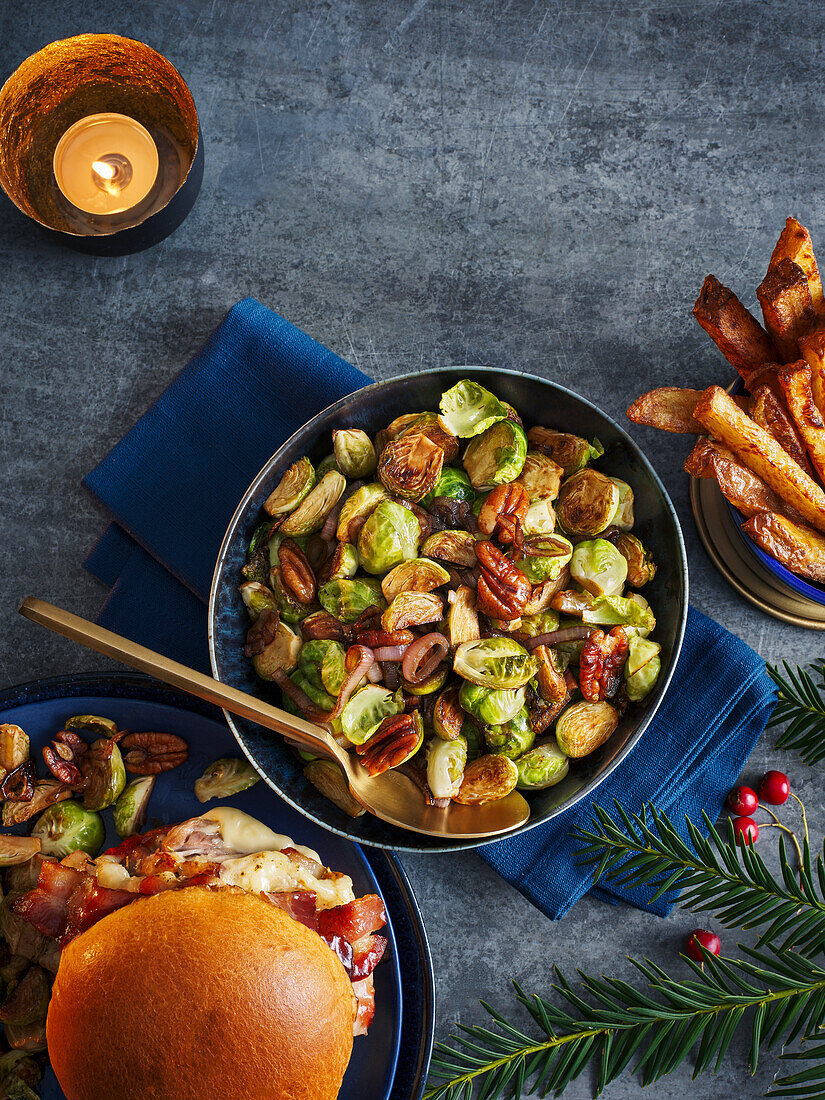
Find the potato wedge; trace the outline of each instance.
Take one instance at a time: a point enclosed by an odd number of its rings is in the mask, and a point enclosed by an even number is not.
[[[786,404],[803,440],[813,466],[822,481],[825,477],[825,421],[815,403],[811,386],[811,369],[803,359],[782,369],[779,375],[779,380],[785,394]]]
[[[811,384],[815,402],[820,412],[825,416],[825,320],[820,320],[798,339],[800,352],[810,368],[812,373]]]
[[[710,386],[695,409],[696,418],[712,436],[732,450],[742,462],[757,474],[784,500],[789,503],[816,529],[825,531],[825,493],[768,433],[743,413],[726,392],[720,386]]]
[[[685,472],[693,477],[715,480],[720,490],[730,503],[748,518],[763,512],[791,512],[794,518],[801,518],[751,470],[741,464],[732,452],[717,442],[702,437],[696,443],[684,464]]]
[[[704,430],[692,414],[704,391],[674,387],[660,387],[640,396],[627,410],[627,416],[632,422],[679,434],[701,434]],[[733,399],[744,411],[748,411],[749,401],[745,396],[734,394]]]
[[[762,308],[765,325],[777,348],[780,360],[784,363],[793,362],[799,358],[799,338],[813,322],[816,316],[807,279],[801,267],[786,257],[770,269],[757,289],[757,296]]]
[[[823,289],[809,231],[793,217],[788,217],[770,259],[769,268],[776,266],[784,259],[789,259],[798,265],[806,276],[813,306],[816,311],[821,312],[823,305]]]
[[[813,472],[805,446],[785,405],[785,400],[777,375],[777,386],[780,392],[780,397],[776,396],[773,390],[766,386],[756,387],[753,391],[752,402],[749,410],[751,418],[773,437],[788,453],[806,473],[812,476]]]
[[[708,334],[722,353],[747,382],[749,376],[764,363],[775,361],[777,357],[772,340],[756,319],[731,290],[723,285],[712,275],[707,275],[693,309],[693,314],[699,324]]]
[[[764,550],[792,572],[818,583],[825,583],[825,537],[806,526],[794,523],[784,516],[772,513],[760,513],[742,525],[742,530]]]

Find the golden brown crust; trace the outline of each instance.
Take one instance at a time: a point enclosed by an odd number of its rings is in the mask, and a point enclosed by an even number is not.
[[[803,440],[813,466],[821,479],[825,478],[825,422],[815,403],[811,386],[811,368],[803,360],[782,369],[779,377],[785,396],[786,404]]]
[[[811,382],[814,399],[820,412],[825,415],[825,321],[820,321],[799,338],[798,344],[801,354],[811,369],[812,375]]]
[[[692,413],[705,391],[675,387],[660,387],[640,396],[627,410],[627,416],[632,422],[679,434],[701,434],[703,429]],[[748,399],[742,395],[733,395],[732,399],[745,411],[748,407]]]
[[[780,399],[769,386],[760,386],[753,389],[750,411],[751,418],[773,437],[788,453],[807,474],[812,475],[813,471],[804,444],[784,403],[784,394]],[[777,385],[781,392],[777,375]]]
[[[351,1053],[355,1004],[352,986],[340,962],[319,936],[261,898],[239,891],[192,887],[148,897],[111,914],[64,948],[48,1014],[47,1035],[51,1062],[68,1100],[203,1100],[207,1097],[240,1100],[335,1100]]]
[[[742,528],[763,550],[796,574],[819,583],[825,583],[825,538],[808,527],[794,523],[786,517],[771,513],[762,513],[746,521]]]
[[[693,477],[715,480],[724,496],[740,511],[748,517],[764,512],[783,512],[788,506],[752,471],[740,463],[732,452],[718,443],[706,438],[700,438],[684,463],[685,472]]]
[[[794,361],[799,357],[798,340],[813,322],[816,316],[807,279],[801,267],[792,260],[786,258],[770,268],[757,290],[757,296],[761,305],[766,328],[773,339],[783,363]]]
[[[747,382],[749,376],[764,363],[774,361],[776,354],[772,341],[757,320],[730,289],[726,287],[713,275],[707,275],[693,309],[693,314],[699,324],[717,345],[722,353]]]
[[[823,304],[823,288],[809,231],[793,217],[788,217],[770,259],[769,269],[778,265],[783,259],[789,259],[798,265],[806,276],[813,306],[816,311],[821,311]]]

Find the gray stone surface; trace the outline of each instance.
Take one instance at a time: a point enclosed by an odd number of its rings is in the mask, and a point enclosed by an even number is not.
[[[80,566],[106,519],[80,488],[80,478],[143,413],[236,299],[251,293],[376,377],[464,361],[520,368],[569,384],[618,418],[638,391],[664,381],[702,387],[730,373],[689,315],[701,279],[712,270],[751,304],[775,239],[790,212],[824,240],[821,212],[824,8],[785,0],[763,3],[458,2],[454,0],[272,4],[262,0],[39,1],[0,5],[0,74],[48,41],[85,30],[110,30],[148,41],[176,63],[194,92],[206,141],[206,175],[199,203],[178,234],[142,256],[98,260],[56,248],[0,201],[0,300],[3,312],[0,421],[0,609],[0,683],[103,665],[100,660],[25,623],[14,613],[20,597],[33,592],[93,617],[105,594]],[[458,1019],[480,1020],[479,997],[506,1004],[509,977],[542,990],[554,965],[627,974],[626,953],[644,953],[679,970],[674,953],[693,919],[677,912],[666,921],[584,900],[559,924],[550,923],[471,854],[406,859],[430,932],[439,982],[439,1035]],[[677,505],[688,542],[693,602],[770,658],[810,659],[821,652],[820,636],[770,620],[738,597],[716,574],[695,535],[681,466],[689,441],[634,428]],[[762,1093],[776,1065],[767,1057],[754,1081],[745,1076],[741,1041],[720,1074],[690,1086],[686,1068],[656,1087],[655,1095],[714,1098]],[[803,785],[819,832],[825,824],[821,779],[784,758]],[[766,737],[746,769],[752,776],[778,758]],[[607,1090],[612,1099],[641,1096],[639,1083],[628,1076]],[[589,1096],[587,1075],[568,1094]]]

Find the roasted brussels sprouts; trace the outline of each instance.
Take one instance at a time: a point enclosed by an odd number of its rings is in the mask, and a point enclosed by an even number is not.
[[[71,789],[58,780],[49,778],[36,781],[32,799],[28,802],[17,802],[7,801],[3,803],[2,812],[2,824],[6,827],[10,827],[24,823],[51,805],[65,800],[71,797],[72,793]]]
[[[403,709],[403,705],[388,689],[374,685],[369,685],[357,690],[344,707],[342,714],[342,730],[345,737],[354,745],[362,745],[374,734],[380,724],[387,716],[398,714]]]
[[[594,596],[611,595],[620,595],[624,587],[627,576],[627,562],[615,546],[603,539],[580,541],[573,551],[569,564],[571,577],[582,587]]]
[[[443,468],[438,480],[432,489],[421,500],[422,505],[429,506],[436,497],[446,496],[456,500],[465,501],[472,506],[476,498],[475,492],[466,473],[462,470],[452,467]]]
[[[48,807],[40,816],[32,829],[31,835],[41,841],[41,854],[61,860],[74,851],[82,850],[92,857],[96,856],[102,847],[105,836],[105,826],[99,814],[85,809],[77,801],[65,801]]]
[[[646,584],[654,578],[657,568],[651,554],[637,537],[627,532],[622,531],[614,538],[614,544],[626,560],[628,569],[627,582],[630,587],[639,588]]]
[[[240,586],[239,591],[246,607],[253,622],[257,620],[262,611],[266,610],[279,611],[278,604],[272,591],[264,584],[253,582],[246,582]]]
[[[644,638],[655,628],[655,619],[646,600],[643,604],[638,601],[644,598],[635,593],[626,598],[618,596],[602,596],[591,600],[589,606],[582,611],[582,621],[596,625],[621,625],[626,627],[628,634],[633,633]]]
[[[34,856],[40,852],[41,844],[40,839],[35,837],[0,835],[0,868],[16,866],[26,863]]]
[[[308,762],[304,769],[304,776],[323,795],[335,804],[340,809],[351,817],[356,818],[364,814],[366,810],[352,796],[340,766],[332,760],[318,759]]]
[[[563,536],[556,534],[545,534],[531,537],[525,540],[521,558],[516,563],[518,569],[526,575],[533,585],[558,578],[573,556],[573,544]]]
[[[381,502],[389,499],[386,489],[380,483],[370,483],[360,487],[345,500],[339,514],[336,536],[340,542],[351,543],[355,544],[366,520]]]
[[[279,520],[278,518],[268,520],[257,527],[254,532],[249,544],[247,552],[247,560],[250,560],[260,551],[267,548],[271,540],[275,535]]]
[[[434,797],[440,799],[452,799],[459,791],[467,762],[468,748],[464,737],[460,736],[453,740],[444,740],[437,736],[430,740],[426,748],[427,768],[427,783]]]
[[[538,743],[516,761],[518,772],[517,788],[527,790],[536,790],[545,789],[556,785],[565,778],[569,770],[569,759],[560,749],[554,737]]]
[[[342,578],[333,580],[322,586],[318,593],[319,600],[323,608],[336,618],[345,623],[352,623],[369,607],[383,608],[384,601],[379,582],[372,578],[360,578],[346,579]]]
[[[115,737],[118,733],[118,727],[112,719],[96,715],[77,715],[71,717],[64,722],[63,728],[72,731],[88,731],[102,737]]]
[[[270,588],[274,603],[274,609],[278,611],[283,621],[292,624],[296,624],[303,620],[313,609],[312,604],[301,603],[285,585],[281,568],[277,566],[270,569]]]
[[[469,763],[465,769],[463,780],[454,800],[460,803],[470,805],[480,805],[503,798],[514,790],[518,779],[518,770],[514,762],[504,755],[483,755]]]
[[[387,500],[380,502],[361,528],[358,544],[358,549],[361,565],[367,572],[375,575],[385,573],[403,561],[414,559],[417,555],[420,536],[420,526],[414,513],[397,502]]]
[[[461,735],[467,743],[468,753],[468,762],[471,762],[486,753],[486,745],[482,727],[466,716],[461,729]]]
[[[419,697],[432,694],[439,691],[445,684],[449,671],[446,665],[440,668],[423,680],[415,684],[411,683],[402,677],[401,684],[406,693]]]
[[[473,589],[466,585],[460,585],[455,591],[448,596],[449,601],[447,616],[446,631],[450,644],[454,648],[464,643],[478,639],[480,635],[479,622],[476,607],[476,595]]]
[[[422,550],[423,555],[463,567],[473,567],[478,563],[475,549],[476,541],[469,532],[461,530],[446,530],[430,535],[423,545]]]
[[[440,596],[435,593],[404,592],[396,596],[382,616],[382,627],[388,633],[437,622],[443,617],[443,603]]]
[[[531,727],[529,712],[525,706],[511,719],[505,723],[498,725],[486,726],[485,737],[489,751],[495,755],[502,755],[514,760],[532,748],[536,736]]]
[[[83,792],[83,806],[85,810],[99,811],[115,803],[126,785],[126,773],[122,757],[117,744],[109,738],[100,738],[90,746],[83,760],[83,769],[86,781]]]
[[[548,499],[535,501],[529,505],[522,524],[522,532],[525,536],[548,535],[553,533],[556,526],[557,516],[552,502]]]
[[[477,490],[484,491],[515,480],[521,472],[525,461],[527,449],[526,437],[522,428],[510,420],[498,422],[470,442],[464,453],[463,464],[473,486]]]
[[[335,640],[319,640],[306,641],[301,651],[299,661],[299,668],[304,677],[314,684],[318,690],[323,690],[331,696],[337,697],[346,678],[345,659],[346,652],[343,646]]]
[[[464,711],[459,702],[459,689],[455,687],[450,687],[439,695],[433,710],[432,723],[434,731],[443,740],[453,740],[462,734],[464,725],[466,720]]]
[[[509,415],[509,408],[485,388],[469,380],[463,380],[444,393],[440,402],[440,419],[447,431],[460,438],[469,438],[481,434],[498,421],[506,420]]]
[[[413,592],[426,593],[431,592],[447,583],[450,578],[449,572],[440,565],[426,557],[407,560],[391,569],[384,577],[381,583],[382,591],[388,603],[392,602],[394,598],[403,592]]]
[[[502,689],[522,687],[536,672],[536,663],[534,658],[512,638],[495,637],[467,642],[459,646],[454,657],[454,670],[458,675],[471,682],[485,687]]]
[[[274,517],[285,515],[291,512],[299,506],[315,484],[316,476],[312,463],[307,457],[303,457],[288,468],[275,489],[266,500],[263,506],[265,512]]]
[[[525,688],[509,689],[489,689],[465,680],[459,691],[459,702],[462,708],[486,725],[501,725],[513,719],[523,708],[525,697]]]
[[[442,423],[438,415],[432,412],[419,413],[400,434],[406,438],[417,435],[425,437],[443,451],[445,465],[453,462],[458,458],[459,450],[459,442],[455,435],[447,430]]]
[[[154,788],[156,778],[153,774],[135,778],[127,784],[113,808],[113,819],[116,831],[121,838],[126,838],[142,831],[146,822],[148,811],[148,803]],[[195,786],[197,794],[197,782]]]
[[[317,687],[315,683],[305,677],[299,667],[289,675],[292,681],[310,700],[314,704],[323,711],[329,712],[333,710],[335,705],[335,699],[322,688]]]
[[[253,665],[258,676],[266,680],[272,680],[276,672],[282,671],[289,672],[296,667],[301,647],[301,640],[295,632],[284,622],[279,622],[275,639],[264,648],[263,652],[252,657]]]
[[[558,495],[563,473],[562,468],[548,456],[538,451],[528,450],[521,473],[516,482],[526,490],[530,504],[540,500],[555,500]]]
[[[320,530],[329,514],[337,504],[346,487],[346,480],[342,474],[336,471],[329,471],[318,483],[292,513],[288,515],[279,528],[279,532],[285,536],[306,535]]]
[[[559,626],[559,617],[557,613],[551,610],[545,610],[534,615],[522,616],[518,630],[530,637],[535,637],[555,631]]]
[[[378,465],[378,476],[388,492],[414,502],[418,501],[433,489],[440,477],[444,461],[444,450],[423,434],[412,432],[388,443],[381,453]]]
[[[0,779],[24,763],[29,758],[30,748],[29,737],[17,724],[0,724]]]
[[[644,638],[632,637],[629,644],[629,652],[624,671],[626,682],[626,689],[629,701],[638,702],[644,699],[654,687],[661,671],[660,645]]]
[[[634,495],[631,487],[626,481],[613,477],[611,478],[619,493],[619,499],[610,524],[624,531],[629,531],[634,523]]]
[[[339,471],[348,478],[359,479],[371,476],[376,469],[377,461],[373,444],[366,432],[357,428],[335,430],[333,434],[334,455]]]
[[[339,468],[335,454],[333,453],[326,456],[318,465],[316,472],[316,480],[320,481],[329,471],[342,472]]]
[[[199,779],[195,781],[194,792],[200,803],[204,803],[212,799],[228,798],[250,788],[258,782],[261,777],[249,761],[238,758],[221,758],[209,765]]]
[[[618,714],[612,705],[604,701],[574,703],[563,712],[557,721],[555,731],[556,739],[562,752],[573,758],[583,757],[594,751],[607,741],[616,728],[618,721]]]
[[[528,433],[529,442],[561,467],[565,478],[569,477],[583,468],[591,461],[602,456],[605,451],[597,439],[591,445],[587,440],[572,434],[559,432],[541,427],[533,427]]]
[[[610,524],[619,502],[619,489],[609,478],[592,469],[586,468],[568,479],[562,485],[557,504],[558,519],[565,531],[574,536],[594,536],[600,534]]]
[[[338,543],[329,566],[329,572],[328,579],[351,579],[356,575],[359,564],[358,552],[356,546],[351,543]]]

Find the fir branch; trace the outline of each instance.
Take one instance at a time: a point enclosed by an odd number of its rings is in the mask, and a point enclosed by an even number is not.
[[[770,943],[780,950],[792,947],[801,954],[813,954],[825,947],[825,861],[820,853],[813,863],[807,836],[801,839],[801,865],[794,871],[782,836],[779,846],[781,878],[772,875],[761,856],[750,846],[736,845],[730,820],[727,824],[727,841],[723,839],[705,814],[706,839],[695,824],[686,818],[691,850],[665,814],[649,808],[640,815],[630,815],[617,803],[618,821],[602,808],[594,806],[594,828],[577,832],[584,845],[580,853],[585,860],[598,861],[596,876],[621,887],[645,885],[655,887],[651,901],[680,889],[682,907],[695,911],[713,911],[722,924],[743,929],[762,928],[759,945]]]
[[[797,751],[805,763],[810,765],[825,759],[825,660],[819,660],[811,666],[822,682],[818,686],[812,675],[801,666],[792,670],[787,661],[783,661],[784,677],[776,666],[767,666],[768,673],[779,689],[778,701],[768,724],[769,728],[787,724],[777,740],[777,747]]]

